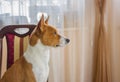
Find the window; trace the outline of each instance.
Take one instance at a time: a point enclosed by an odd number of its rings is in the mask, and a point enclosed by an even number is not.
[[[46,17],[47,16],[49,15],[50,16],[50,20],[49,23],[56,26],[58,28],[62,28],[63,26],[64,21],[63,10],[62,11],[60,4],[61,6],[61,1],[59,0],[60,1],[56,0],[0,0],[0,27],[2,27],[9,24],[28,24],[28,23],[32,24],[36,24],[38,21],[40,17],[39,17],[40,15],[38,14],[44,13]],[[66,0],[62,2],[66,3],[65,2]]]

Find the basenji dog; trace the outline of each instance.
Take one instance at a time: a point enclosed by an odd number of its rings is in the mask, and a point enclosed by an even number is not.
[[[69,43],[70,40],[60,35],[56,29],[56,28],[48,24],[48,22],[49,16],[44,22],[44,15],[42,15],[40,20],[34,30],[31,34],[29,41],[28,47],[26,51],[23,55],[23,56],[18,59],[5,73],[0,81],[1,82],[47,82],[48,77],[49,73],[49,66],[50,48],[52,47],[56,47],[63,46]]]

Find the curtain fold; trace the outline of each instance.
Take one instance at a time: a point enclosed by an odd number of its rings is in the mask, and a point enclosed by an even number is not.
[[[111,59],[109,57],[111,56],[110,53],[107,52],[111,52],[107,49],[109,47],[106,47],[111,45],[106,43],[110,41],[107,40],[107,37],[111,37],[112,36],[107,36],[107,32],[105,28],[104,21],[104,16],[106,5],[106,0],[95,0],[96,10],[96,18],[98,15],[98,20],[97,18],[95,23],[96,23],[95,29],[96,28],[98,28],[98,30],[97,34],[94,34],[98,36],[94,38],[96,38],[95,46],[96,46],[94,50],[95,51],[94,55],[96,55],[96,62],[95,60],[96,64],[95,69],[96,70],[95,73],[94,82],[111,82]],[[97,22],[98,21],[100,22]],[[108,28],[109,30],[109,27]]]

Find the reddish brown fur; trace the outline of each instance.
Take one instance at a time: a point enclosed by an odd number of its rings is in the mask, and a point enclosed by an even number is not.
[[[55,46],[59,44],[60,39],[60,35],[57,33],[56,29],[55,29],[52,27],[48,25],[45,25],[44,29],[45,27],[45,29],[41,34],[40,41],[41,39],[41,42],[45,45],[51,46]]]
[[[35,79],[35,78],[32,71],[32,65],[27,62],[24,57],[22,57],[14,63],[11,68],[9,68],[3,77],[0,81],[1,82],[36,82]]]

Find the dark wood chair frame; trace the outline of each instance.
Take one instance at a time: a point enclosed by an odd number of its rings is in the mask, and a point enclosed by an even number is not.
[[[23,37],[30,35],[32,31],[33,31],[36,26],[37,25],[10,25],[3,27],[0,31],[0,75],[1,77],[1,72],[2,58],[2,49],[3,37],[7,35],[5,34],[12,34],[21,38],[25,38]],[[19,34],[15,32],[16,27],[17,28],[28,28],[29,30],[27,33],[23,34]]]

